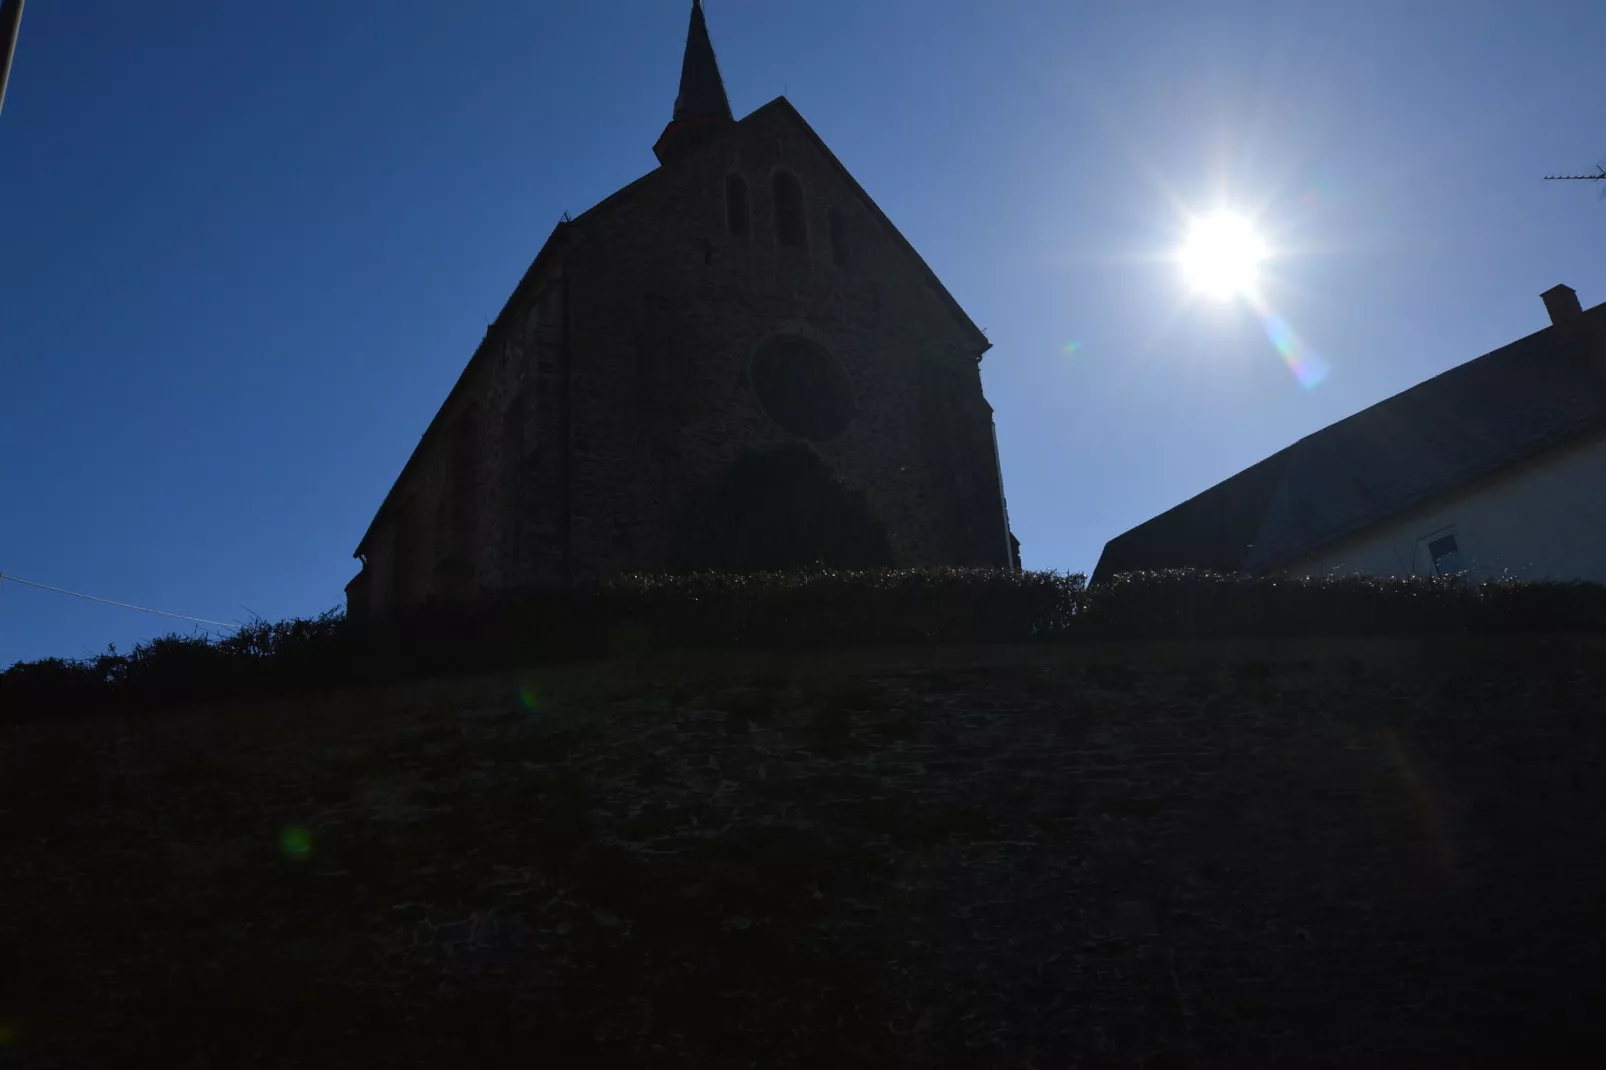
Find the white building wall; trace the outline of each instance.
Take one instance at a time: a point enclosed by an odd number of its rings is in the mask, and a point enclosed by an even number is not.
[[[1281,570],[1290,575],[1363,574],[1403,576],[1435,574],[1427,545],[1447,533],[1453,533],[1467,574],[1476,579],[1564,580],[1579,579],[1606,583],[1606,433],[1511,468],[1483,482],[1333,544]]]

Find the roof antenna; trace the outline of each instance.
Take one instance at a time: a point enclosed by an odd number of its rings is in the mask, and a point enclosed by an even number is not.
[[[1544,176],[1546,181],[1583,181],[1606,182],[1606,162],[1597,163],[1597,171],[1593,174],[1557,175]],[[1600,199],[1606,200],[1606,187],[1602,187]]]

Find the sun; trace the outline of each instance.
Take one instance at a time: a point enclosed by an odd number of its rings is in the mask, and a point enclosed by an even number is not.
[[[1221,301],[1241,296],[1251,296],[1256,292],[1259,265],[1266,256],[1266,246],[1248,219],[1234,212],[1219,211],[1192,219],[1178,257],[1185,278],[1195,291]]]

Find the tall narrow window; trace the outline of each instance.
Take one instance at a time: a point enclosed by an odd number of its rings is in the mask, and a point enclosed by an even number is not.
[[[847,229],[841,213],[836,208],[830,208],[827,214],[833,261],[837,266],[846,266],[849,262],[849,253]]]
[[[448,489],[451,505],[452,552],[466,555],[473,552],[472,540],[477,519],[475,493],[479,465],[478,448],[478,429],[474,409],[468,409],[460,415],[453,426],[449,449],[449,482]]]
[[[732,236],[747,236],[749,228],[748,187],[744,179],[735,173],[726,176],[725,189],[725,200],[728,231]]]
[[[503,480],[503,500],[501,512],[505,522],[503,552],[503,583],[510,586],[517,583],[523,547],[527,456],[526,437],[527,405],[525,392],[521,390],[511,401],[504,415],[502,476]]]
[[[776,231],[779,244],[799,248],[805,246],[804,204],[802,188],[797,178],[786,172],[776,172],[773,181]]]
[[[392,567],[392,581],[395,609],[404,612],[414,610],[422,588],[419,546],[420,531],[419,502],[416,494],[412,494],[396,509]]]
[[[452,426],[446,448],[446,477],[437,503],[436,522],[434,591],[455,598],[468,594],[478,553],[476,541],[478,514],[477,488],[479,469],[477,419],[471,407],[459,415]]]

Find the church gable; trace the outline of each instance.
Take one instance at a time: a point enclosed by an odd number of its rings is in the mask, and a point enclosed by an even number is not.
[[[607,198],[574,220],[575,228],[589,232],[590,241],[617,247],[616,256],[656,258],[665,254],[713,267],[719,257],[736,258],[762,275],[771,269],[786,275],[807,264],[847,286],[894,285],[894,293],[864,292],[872,300],[919,295],[922,307],[897,310],[897,314],[947,319],[953,331],[951,342],[978,359],[992,345],[922,257],[786,98],[779,97],[719,131]],[[764,262],[763,253],[780,254],[773,263]]]
[[[982,394],[978,362],[988,342],[905,239],[785,100],[777,100],[702,142],[573,222],[574,378],[576,544],[598,555],[597,572],[611,572],[616,561],[653,568],[665,540],[662,524],[691,493],[748,452],[800,440],[809,442],[845,481],[869,493],[906,563],[1008,561],[990,410]]]
[[[733,257],[762,276],[772,268],[783,274],[807,265],[838,280],[838,290],[861,283],[879,312],[882,298],[920,295],[922,307],[896,310],[896,314],[947,318],[953,331],[951,342],[978,359],[992,345],[918,252],[787,99],[780,96],[711,136],[705,132],[695,145],[592,207],[572,221],[594,247],[608,246],[610,257],[649,258],[674,271]],[[877,282],[895,286],[895,292],[872,292]],[[782,254],[772,265],[762,262],[761,253]]]
[[[739,121],[743,134],[761,141],[775,141],[784,154],[811,172],[813,189],[806,191],[814,203],[809,237],[814,253],[838,267],[855,268],[868,275],[911,273],[929,287],[936,302],[952,319],[966,342],[974,346],[977,360],[991,344],[916,250],[789,101],[780,96]],[[785,169],[784,161],[776,169]]]

